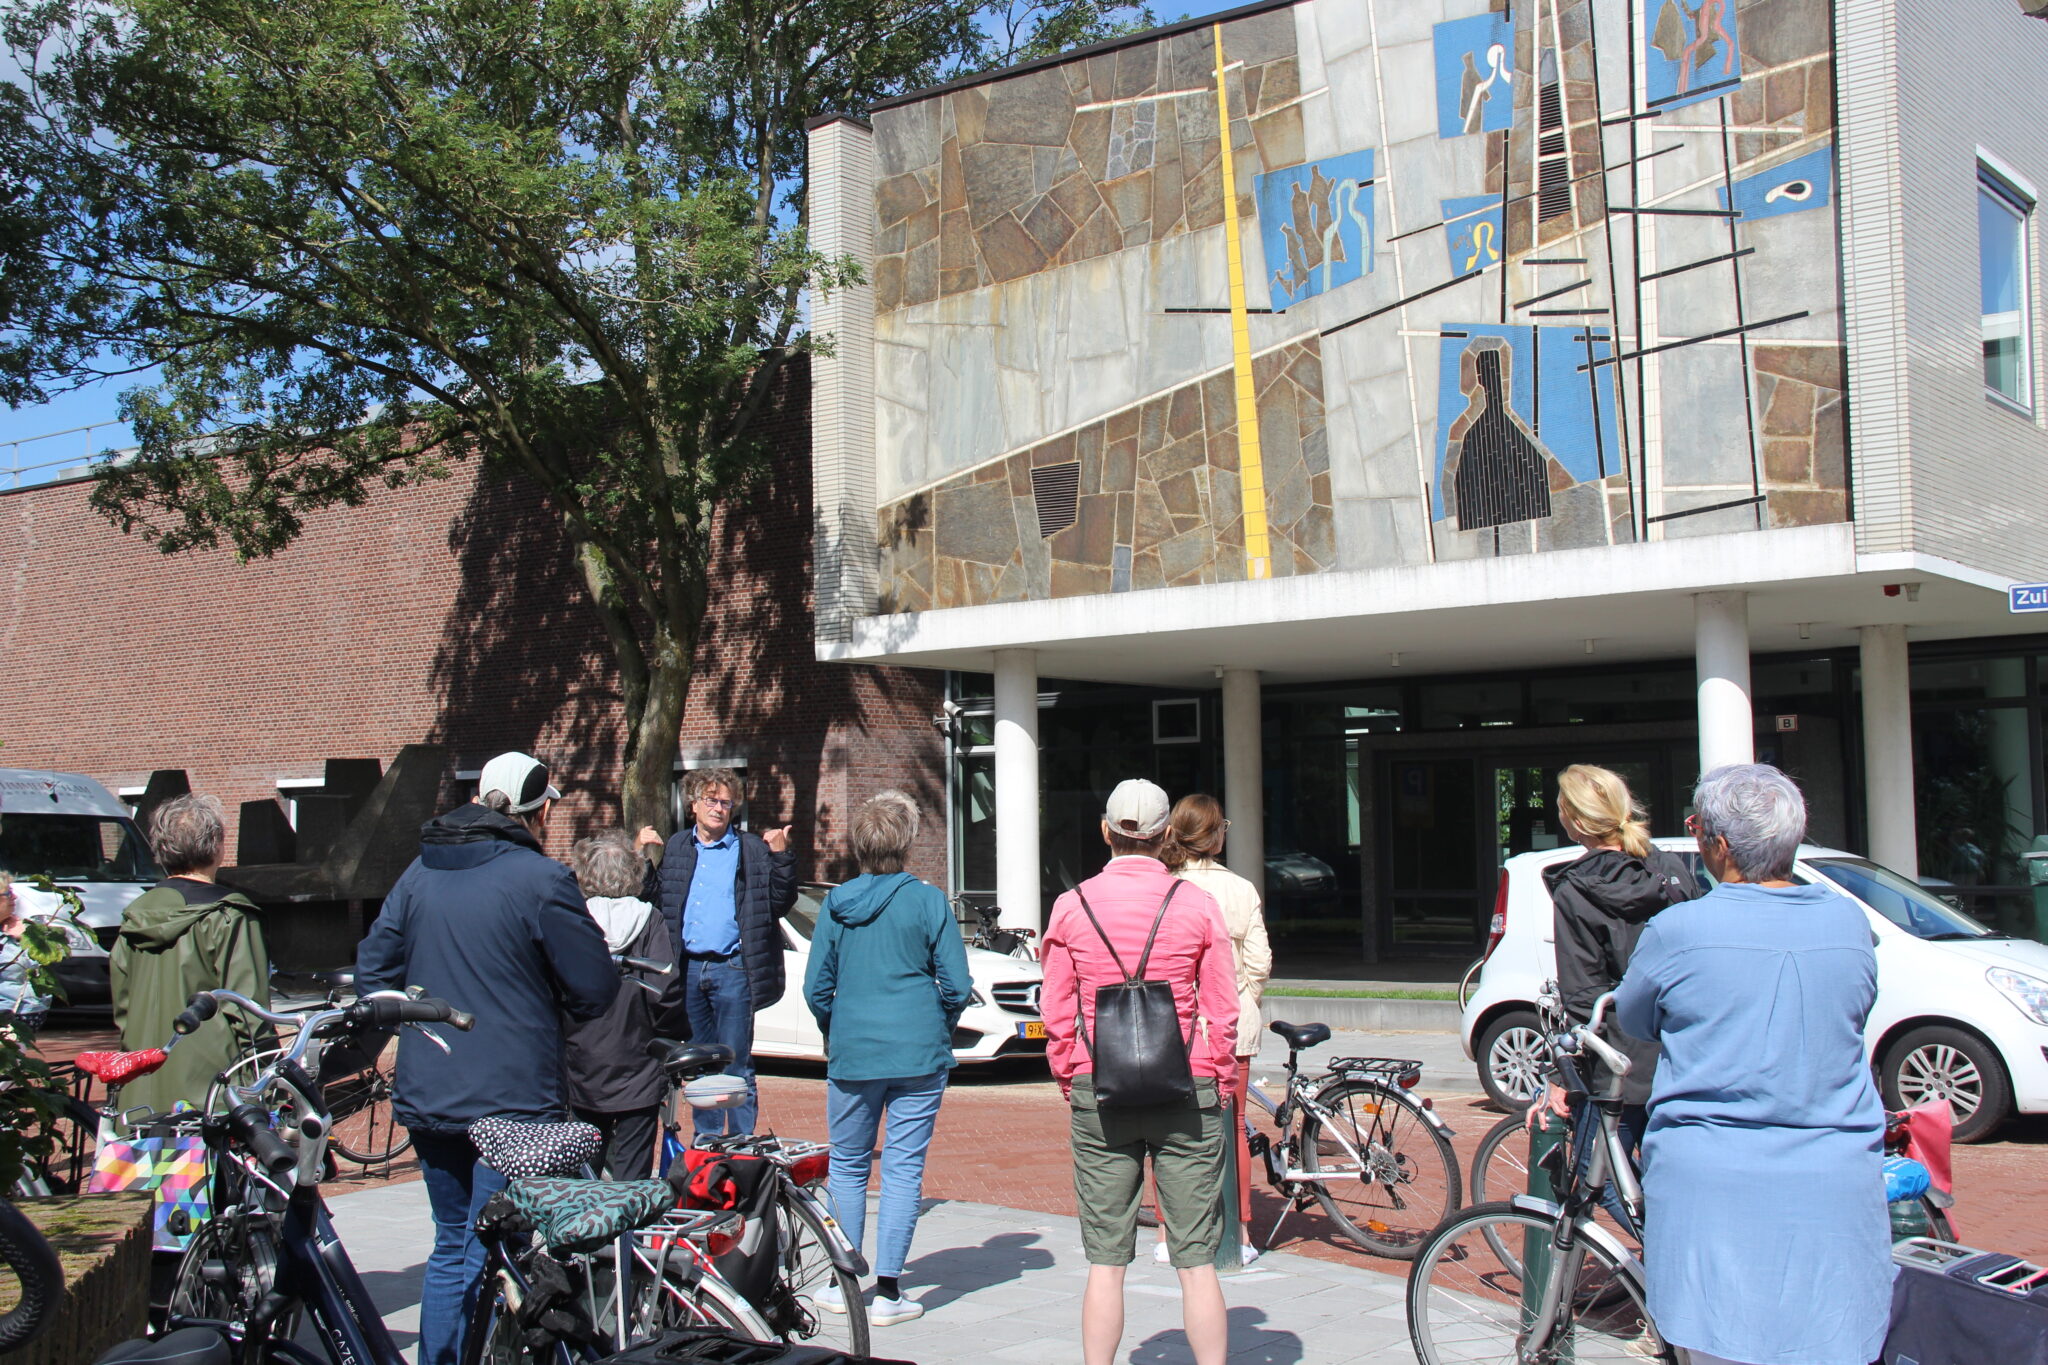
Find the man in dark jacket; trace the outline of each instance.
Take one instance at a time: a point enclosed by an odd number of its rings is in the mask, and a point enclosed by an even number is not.
[[[507,1181],[480,1163],[466,1132],[474,1120],[493,1115],[532,1120],[567,1120],[559,1012],[578,1020],[599,1016],[610,1006],[620,983],[605,941],[569,870],[543,854],[540,841],[556,791],[544,765],[522,752],[495,757],[481,772],[478,799],[425,824],[420,855],[396,881],[357,956],[357,985],[360,992],[416,986],[476,1016],[472,1031],[438,1030],[450,1048],[446,1054],[412,1031],[401,1034],[394,1110],[413,1135],[437,1230],[422,1284],[419,1365],[454,1365],[484,1257],[472,1229],[483,1204]]]
[[[754,1132],[758,1114],[751,1054],[755,1013],[780,999],[785,990],[784,946],[779,922],[794,904],[797,891],[795,856],[787,849],[792,826],[770,829],[761,837],[732,827],[744,786],[731,768],[710,768],[688,772],[683,789],[693,824],[670,838],[661,864],[648,872],[643,897],[658,906],[678,940],[685,967],[687,1007],[693,1041],[730,1046],[736,1059],[726,1072],[749,1083],[748,1102],[732,1109],[693,1111],[698,1135]],[[662,842],[650,826],[637,836],[642,846]]]

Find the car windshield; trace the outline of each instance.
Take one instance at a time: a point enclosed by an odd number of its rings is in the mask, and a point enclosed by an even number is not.
[[[815,932],[818,904],[807,897],[800,896],[788,914],[785,922],[796,937],[806,942],[812,939]]]
[[[10,812],[0,816],[0,868],[19,876],[46,875],[65,882],[155,882],[163,877],[148,848],[131,822],[111,817]]]
[[[1853,895],[1900,928],[1924,940],[1954,940],[1996,937],[1993,931],[1910,880],[1878,864],[1863,859],[1833,858],[1809,860],[1807,866],[1841,889]]]

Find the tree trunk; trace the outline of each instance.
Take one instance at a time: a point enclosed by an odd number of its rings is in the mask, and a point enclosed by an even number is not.
[[[631,831],[650,825],[666,836],[674,832],[675,822],[671,793],[676,778],[675,765],[679,755],[679,735],[693,668],[693,641],[687,644],[666,628],[657,628],[657,637],[650,652],[646,701],[636,726],[629,722],[627,741],[628,756],[621,792],[624,825]]]

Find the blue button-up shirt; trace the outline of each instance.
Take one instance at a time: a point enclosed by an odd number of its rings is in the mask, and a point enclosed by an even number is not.
[[[696,863],[684,907],[681,942],[685,952],[726,956],[736,952],[741,944],[737,918],[736,891],[740,854],[738,832],[729,827],[724,836],[714,843],[695,842]]]

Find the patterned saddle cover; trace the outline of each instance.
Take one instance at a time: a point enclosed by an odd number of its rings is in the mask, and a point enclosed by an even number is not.
[[[485,1164],[510,1178],[533,1177],[564,1177],[576,1175],[597,1158],[604,1144],[598,1128],[583,1122],[535,1122],[494,1116],[474,1121],[468,1134]]]
[[[505,1193],[551,1251],[582,1253],[598,1250],[625,1232],[654,1223],[676,1204],[677,1193],[666,1180],[608,1181],[547,1178],[522,1178],[511,1181]]]

